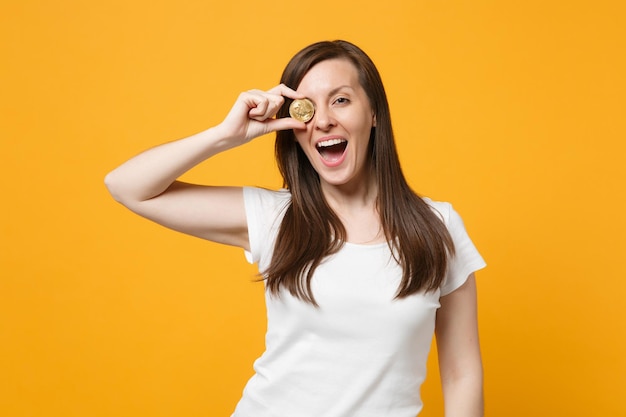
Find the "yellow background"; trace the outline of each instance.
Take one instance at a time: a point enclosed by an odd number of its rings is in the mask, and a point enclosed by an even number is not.
[[[2,0],[0,16],[0,133],[2,162],[0,166],[0,415],[9,417],[138,416],[228,416],[239,397],[254,359],[263,350],[264,316],[261,284],[253,283],[255,269],[246,263],[242,252],[171,232],[137,217],[116,204],[106,193],[102,178],[113,167],[145,148],[197,132],[219,122],[241,90],[275,86],[285,63],[298,49],[316,40],[345,38],[363,47],[378,65],[387,88],[403,166],[414,188],[422,194],[453,202],[490,267],[479,274],[480,321],[486,380],[487,416],[625,416],[626,377],[625,158],[625,12],[622,1],[339,1],[335,0],[271,2],[134,0],[84,1]],[[188,174],[186,179],[208,183],[280,187],[269,137],[219,156]],[[443,415],[434,356],[423,392],[426,417]]]

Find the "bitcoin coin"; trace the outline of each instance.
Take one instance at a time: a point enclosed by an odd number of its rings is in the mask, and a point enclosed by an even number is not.
[[[315,110],[313,103],[308,99],[295,99],[291,104],[289,108],[289,113],[291,117],[298,120],[306,123],[312,119],[314,114]]]

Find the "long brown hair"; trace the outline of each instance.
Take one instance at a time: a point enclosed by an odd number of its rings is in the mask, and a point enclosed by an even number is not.
[[[396,296],[402,298],[420,291],[432,291],[439,287],[446,274],[448,257],[454,254],[453,242],[443,222],[421,198],[411,190],[402,172],[394,140],[388,102],[381,78],[373,62],[360,48],[346,41],[339,40],[314,43],[298,52],[287,65],[280,82],[295,90],[307,72],[319,62],[330,59],[348,59],[359,72],[359,81],[367,95],[376,118],[376,127],[372,129],[369,145],[370,163],[378,185],[377,205],[384,234],[394,257],[404,271]],[[292,130],[277,131],[275,157],[285,186],[291,193],[292,198],[279,229],[271,262],[264,274],[268,290],[275,295],[284,287],[294,296],[316,305],[311,289],[311,280],[315,270],[325,257],[337,252],[346,240],[346,231],[338,216],[330,207],[323,196],[319,177],[296,140]],[[287,118],[289,99],[276,116]]]

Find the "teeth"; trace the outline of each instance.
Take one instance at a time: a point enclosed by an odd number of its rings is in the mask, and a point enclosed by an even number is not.
[[[344,139],[331,139],[329,140],[328,140],[317,143],[316,147],[328,147],[336,145],[347,141]]]

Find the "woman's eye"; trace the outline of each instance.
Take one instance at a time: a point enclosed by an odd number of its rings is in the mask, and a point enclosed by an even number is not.
[[[349,102],[349,99],[344,97],[340,97],[335,100],[335,103],[340,104],[344,104]]]

